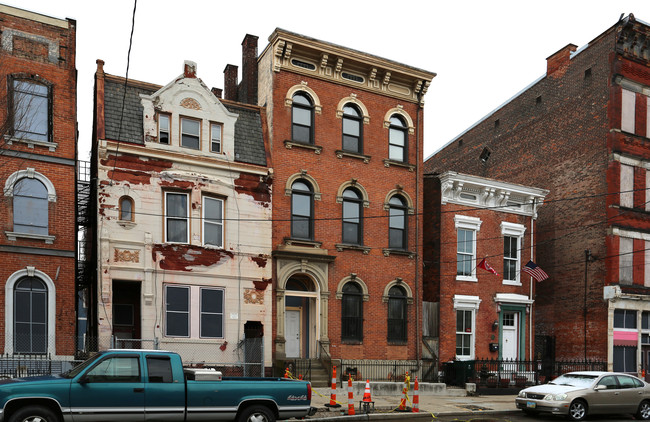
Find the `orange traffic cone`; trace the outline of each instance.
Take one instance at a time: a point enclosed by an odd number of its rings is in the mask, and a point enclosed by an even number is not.
[[[362,401],[368,403],[372,402],[371,395],[370,391],[369,380],[367,380],[365,388],[364,395]]]
[[[329,404],[325,404],[326,407],[330,407],[337,408],[341,406],[336,401],[336,366],[333,366],[332,378],[331,385],[331,395]]]
[[[352,378],[353,377],[349,376],[348,381],[348,415],[355,415],[354,401],[353,396],[352,382]]]
[[[417,376],[416,375],[415,379],[413,397],[413,407],[412,412],[417,413],[419,413],[419,385]]]
[[[402,396],[398,410],[401,411],[405,411],[406,409],[406,387],[403,388]]]

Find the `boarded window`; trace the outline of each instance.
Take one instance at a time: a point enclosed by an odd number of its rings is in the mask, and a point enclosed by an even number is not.
[[[635,103],[636,95],[634,92],[622,89],[622,104],[621,111],[622,109],[621,120],[621,130],[625,132],[635,133]]]

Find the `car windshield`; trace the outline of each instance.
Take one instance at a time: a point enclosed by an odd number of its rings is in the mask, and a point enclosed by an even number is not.
[[[578,387],[589,387],[594,381],[597,377],[596,375],[586,374],[564,374],[553,380],[548,384],[561,385],[571,386]]]
[[[61,374],[62,377],[71,379],[78,375],[80,373],[92,363],[96,361],[99,355],[95,355],[80,364],[69,370]]]

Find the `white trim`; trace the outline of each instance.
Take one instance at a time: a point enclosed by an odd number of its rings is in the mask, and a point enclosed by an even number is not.
[[[518,294],[508,293],[496,293],[494,300],[497,303],[508,303],[521,304],[530,305],[534,303],[534,300],[529,299],[527,296]]]
[[[164,204],[163,202],[164,210],[163,222],[164,228],[164,242],[167,243],[186,244],[190,244],[190,216],[191,212],[189,199],[190,195],[188,192],[170,191],[164,191]],[[186,199],[186,213],[185,219],[187,224],[186,229],[186,239],[184,242],[172,241],[168,240],[167,226],[167,222],[168,218],[176,219],[180,219],[180,217],[169,217],[167,207],[167,195],[169,194],[184,195]]]
[[[471,230],[475,230],[477,233],[480,229],[482,222],[480,218],[461,215],[454,215],[455,229],[461,228]]]
[[[479,218],[460,215],[455,215],[454,218],[455,226],[456,230],[460,229],[473,231],[474,237],[472,244],[471,271],[471,275],[468,276],[464,275],[456,275],[456,281],[464,281],[477,282],[478,280],[476,276],[477,248],[477,235],[480,230],[482,222]],[[458,243],[457,245],[457,255],[458,253]]]
[[[471,309],[478,310],[480,304],[482,300],[479,296],[459,295],[454,295],[453,299],[454,303],[454,309]]]
[[[209,195],[202,195],[202,200],[201,215],[202,219],[201,223],[202,245],[209,247],[224,248],[225,238],[225,200],[222,198],[216,198]],[[218,222],[211,221],[207,224],[216,224],[221,226],[221,245],[206,244],[205,226],[206,226],[207,219],[205,215],[206,205],[206,199],[221,202],[221,216]]]
[[[522,224],[512,223],[503,221],[500,225],[501,229],[501,234],[504,236],[522,237],[526,231],[526,227]]]
[[[478,296],[458,295],[454,295],[453,299],[454,303],[454,311],[470,311],[472,314],[472,328],[470,344],[470,355],[456,355],[457,360],[469,360],[474,359],[475,355],[477,329],[476,324],[476,316],[481,300]],[[454,330],[454,334],[458,331]]]
[[[612,227],[609,234],[615,236],[637,239],[648,241],[650,241],[650,233],[646,233],[640,232],[624,229],[617,227]]]
[[[35,179],[41,182],[46,187],[48,194],[48,202],[56,202],[57,198],[56,191],[54,185],[47,177],[31,168],[17,171],[10,175],[5,182],[4,191],[4,196],[12,197],[15,185],[20,179],[27,178]]]
[[[506,236],[510,237],[514,237],[517,239],[516,252],[516,263],[515,267],[519,269],[521,265],[521,257],[522,241],[526,228],[523,224],[513,223],[503,221],[500,225],[502,237],[504,235],[504,242]],[[503,279],[503,285],[513,285],[520,286],[522,285],[521,280],[520,271],[515,271],[515,280]],[[506,258],[504,257],[504,263]]]
[[[14,272],[7,280],[5,287],[5,353],[10,354],[14,352],[13,345],[13,336],[9,334],[14,332],[13,328],[14,324],[14,296],[13,294],[15,285],[20,278],[29,276],[36,277],[45,283],[47,288],[47,330],[48,342],[47,353],[56,356],[56,292],[55,284],[47,274],[32,267],[31,267]]]

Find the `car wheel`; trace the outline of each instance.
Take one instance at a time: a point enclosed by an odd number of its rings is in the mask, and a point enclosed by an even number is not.
[[[275,422],[276,420],[274,414],[267,406],[250,406],[242,412],[237,422]]]
[[[585,419],[587,415],[587,405],[585,401],[580,399],[576,399],[571,403],[569,407],[569,411],[568,415],[571,420],[576,421],[581,421]]]
[[[645,400],[640,403],[637,413],[635,415],[637,419],[648,420],[650,419],[650,402],[646,400]]]
[[[40,406],[26,406],[15,411],[8,420],[10,422],[59,422],[59,418],[53,411],[46,407]]]

